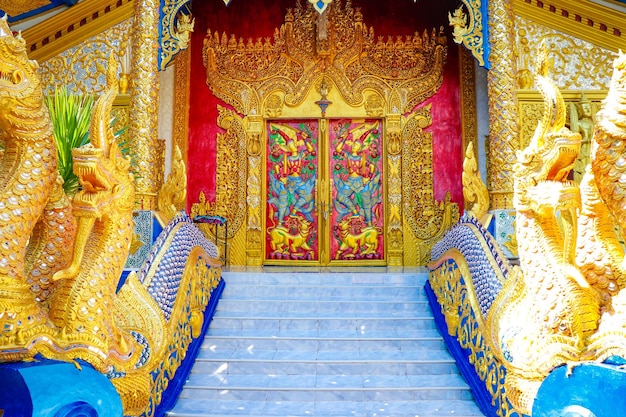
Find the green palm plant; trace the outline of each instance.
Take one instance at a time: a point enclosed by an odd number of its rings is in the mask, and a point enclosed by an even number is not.
[[[91,114],[94,101],[94,95],[77,95],[68,93],[67,88],[55,89],[54,93],[45,97],[46,104],[49,110],[53,126],[53,134],[57,147],[59,172],[64,181],[63,187],[67,195],[72,196],[79,190],[80,183],[73,170],[72,148],[77,148],[89,143],[89,131]]]
[[[45,97],[46,104],[48,108],[53,126],[53,133],[57,148],[59,172],[64,181],[63,188],[68,196],[74,195],[80,188],[79,181],[73,170],[72,149],[80,147],[90,142],[89,134],[91,114],[95,99],[94,95],[77,95],[68,93],[66,87],[59,89],[55,89],[54,93]],[[124,134],[128,128],[125,126],[114,132],[115,139],[123,155],[131,158],[131,171],[137,178],[136,165],[137,167],[136,155],[132,150],[129,140]],[[110,123],[111,127],[117,125],[117,119],[113,118]]]

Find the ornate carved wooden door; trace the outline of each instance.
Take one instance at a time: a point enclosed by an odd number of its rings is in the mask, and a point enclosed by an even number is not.
[[[319,261],[319,224],[317,212],[318,154],[318,140],[319,134],[317,121],[293,120],[289,121],[271,121],[267,123],[266,178],[266,260]]]
[[[333,120],[329,124],[331,195],[330,236],[330,261],[384,260],[384,246],[383,242],[384,218],[383,168],[382,159],[382,125],[380,120]]]
[[[382,146],[382,124],[380,120],[310,120],[267,121],[265,231],[265,263],[296,263],[320,265],[366,263],[384,264],[384,209]]]

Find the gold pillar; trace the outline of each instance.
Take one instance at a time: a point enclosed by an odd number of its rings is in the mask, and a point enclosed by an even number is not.
[[[402,216],[403,218],[402,205],[402,145],[402,118],[400,114],[387,114],[387,172],[389,173],[387,177],[387,196],[389,209],[387,212],[387,257],[389,266],[400,266],[404,265],[403,229]]]
[[[516,76],[517,72],[514,47],[515,43],[513,10],[509,0],[493,0],[488,3],[489,25],[489,33],[491,48],[489,60],[491,67],[488,73],[488,99],[490,120],[488,180],[490,195],[491,209],[507,209],[512,208],[513,190],[513,179],[511,174],[519,144],[517,120],[516,89]]]
[[[260,266],[264,263],[262,258],[263,252],[262,245],[264,241],[262,238],[262,191],[262,177],[263,145],[262,138],[264,126],[264,121],[262,116],[254,114],[255,115],[248,115],[245,122],[247,138],[248,172],[246,197],[247,211],[246,252],[246,266]]]
[[[190,73],[190,62],[191,54],[189,49],[184,49],[175,57],[175,85],[174,108],[173,143],[173,148],[179,147],[182,153],[184,165],[188,166],[188,133],[189,111],[188,113],[190,99],[189,95]]]
[[[158,136],[158,112],[159,76],[158,72],[159,34],[159,0],[135,0],[135,6],[132,42],[131,95],[129,137],[137,156],[137,170],[138,176],[135,181],[136,191],[136,209],[156,210],[157,193],[163,182],[163,147],[159,145]]]

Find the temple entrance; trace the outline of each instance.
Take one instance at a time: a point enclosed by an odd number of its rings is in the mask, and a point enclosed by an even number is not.
[[[382,119],[291,119],[287,120],[268,120],[266,124],[265,195],[265,264],[342,265],[368,264],[385,265],[384,198]]]
[[[247,41],[237,36],[208,30],[203,42],[203,61],[206,71],[206,82],[215,97],[229,106],[218,105],[214,199],[199,195],[196,212],[220,215],[228,219],[228,252],[230,265],[260,266],[264,265],[349,266],[359,265],[402,266],[424,265],[429,261],[432,246],[458,218],[458,208],[447,195],[441,202],[434,199],[433,162],[432,103],[425,103],[442,85],[447,52],[447,41],[442,29],[425,30],[409,36],[387,37],[375,36],[372,28],[366,25],[359,9],[353,9],[350,3],[333,2],[322,15],[308,3],[289,10],[274,37]]]

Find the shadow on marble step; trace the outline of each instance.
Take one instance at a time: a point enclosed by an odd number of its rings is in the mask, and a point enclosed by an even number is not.
[[[265,299],[269,300],[296,299],[326,299],[330,300],[337,299],[351,299],[368,301],[385,300],[391,299],[396,300],[423,300],[427,298],[422,284],[415,286],[320,286],[298,285],[268,285],[258,286],[247,284],[239,285],[229,282],[223,293],[223,297],[229,299]]]
[[[207,338],[215,336],[222,337],[232,337],[266,339],[270,338],[278,340],[283,339],[337,339],[360,340],[378,339],[399,340],[403,340],[409,338],[416,338],[431,337],[441,338],[437,328],[436,327],[421,329],[383,329],[379,330],[371,329],[355,329],[351,328],[347,329],[326,330],[312,329],[295,330],[283,329],[258,329],[252,328],[248,329],[230,328],[210,328],[206,334]]]
[[[402,401],[384,402],[380,401],[358,402],[345,401],[340,403],[336,402],[306,401],[302,402],[244,401],[219,401],[199,399],[193,399],[180,400],[168,415],[172,417],[224,417],[228,416],[269,417],[400,417],[440,417],[444,416],[467,417],[478,417],[483,415],[472,401],[461,401],[441,400],[410,402]]]
[[[211,324],[211,328],[216,329],[220,328],[236,330],[257,329],[260,336],[263,331],[275,332],[296,331],[302,330],[355,331],[362,332],[388,330],[407,331],[430,329],[437,329],[433,317],[391,318],[340,318],[334,317],[319,319],[313,318],[246,318],[221,317],[216,313]]]
[[[429,335],[424,332],[425,336],[417,338],[399,338],[396,333],[387,338],[344,338],[340,339],[316,338],[286,338],[268,337],[264,338],[242,337],[238,335],[221,337],[214,334],[204,339],[199,355],[206,358],[209,354],[217,353],[220,357],[224,357],[220,352],[244,351],[251,354],[257,351],[298,351],[302,350],[311,351],[362,351],[366,352],[373,351],[418,350],[447,350],[445,343],[437,334]]]
[[[425,375],[458,374],[458,369],[454,361],[450,359],[434,360],[376,361],[346,361],[287,360],[283,361],[277,360],[259,360],[247,359],[213,360],[198,359],[191,373],[219,375],[227,374],[232,375],[327,375]]]
[[[241,390],[288,389],[301,391],[312,390],[334,389],[353,390],[393,390],[397,391],[414,389],[439,391],[448,389],[453,390],[468,390],[468,385],[460,374],[418,375],[351,375],[341,374],[331,375],[319,374],[281,375],[265,374],[249,375],[227,374],[204,374],[192,373],[186,382],[185,388],[189,390]],[[182,398],[190,397],[183,393]]]
[[[224,298],[220,300],[215,313],[223,316],[233,316],[240,312],[239,316],[274,316],[278,313],[283,316],[300,316],[308,313],[309,317],[316,317],[321,316],[331,318],[336,316],[341,317],[351,316],[356,317],[367,315],[367,317],[392,317],[400,315],[407,317],[415,317],[431,315],[430,306],[426,300],[418,301],[405,301],[401,302],[391,301],[378,301],[332,300],[244,300]]]
[[[226,401],[309,401],[313,399],[317,401],[333,401],[337,402],[350,401],[418,401],[441,400],[464,400],[471,401],[473,398],[469,389],[455,389],[445,388],[441,389],[423,388],[365,388],[359,389],[343,388],[320,388],[304,389],[274,388],[256,389],[235,387],[237,388],[216,390],[214,389],[188,388],[180,395],[179,400],[187,398],[202,398]]]
[[[384,350],[368,349],[360,350],[356,349],[350,350],[345,349],[335,350],[319,349],[300,347],[294,345],[295,349],[285,345],[282,349],[270,349],[264,350],[255,348],[226,350],[210,349],[200,349],[196,360],[219,362],[226,362],[242,360],[286,362],[291,361],[317,361],[321,362],[328,361],[362,362],[371,363],[399,361],[421,361],[426,362],[435,361],[450,361],[454,359],[445,349],[420,349],[416,346],[406,346],[406,349],[392,349]]]

